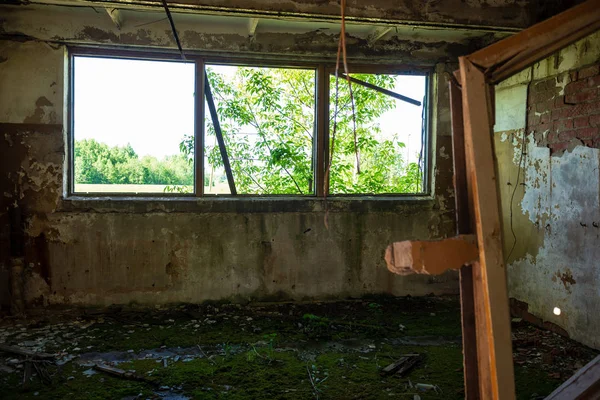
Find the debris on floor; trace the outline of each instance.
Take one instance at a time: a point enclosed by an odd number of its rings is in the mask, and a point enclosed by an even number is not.
[[[92,310],[44,310],[37,315],[32,312],[27,319],[4,318],[0,320],[0,390],[6,399],[169,399],[173,400],[222,398],[241,399],[385,399],[397,397],[429,399],[462,399],[464,395],[462,369],[460,310],[458,297],[432,297],[408,298],[383,297],[348,301],[326,302],[181,305],[169,307],[114,307]],[[571,374],[577,365],[586,363],[598,353],[556,334],[543,331],[521,322],[513,328],[518,398],[529,399],[549,393]]]

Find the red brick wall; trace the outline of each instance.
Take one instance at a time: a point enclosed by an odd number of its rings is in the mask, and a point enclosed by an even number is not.
[[[529,87],[527,132],[534,132],[536,143],[541,146],[546,146],[550,148],[552,153],[560,152],[577,143],[593,147],[600,148],[600,64],[596,64],[546,79],[533,82]],[[562,92],[562,87],[565,83],[564,92]]]

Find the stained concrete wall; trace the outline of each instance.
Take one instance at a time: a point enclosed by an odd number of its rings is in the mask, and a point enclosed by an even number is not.
[[[600,32],[584,39],[502,83],[496,87],[496,112],[495,141],[505,238],[504,248],[508,266],[509,295],[516,300],[515,304],[533,321],[569,335],[573,338],[592,347],[600,348],[600,319],[596,316],[600,305],[600,266],[598,262],[600,255],[600,152],[595,144],[598,140],[598,127],[594,124],[600,114],[599,78],[588,74],[595,72],[600,61]],[[574,87],[587,96],[569,97]],[[558,316],[553,313],[554,306],[563,310]]]
[[[26,296],[29,304],[105,304],[131,302],[155,303],[245,298],[324,298],[378,293],[422,295],[429,293],[457,293],[457,275],[451,272],[442,276],[392,276],[385,267],[383,257],[386,246],[394,240],[440,238],[454,233],[451,145],[446,66],[440,63],[436,68],[433,83],[434,104],[431,121],[432,171],[431,175],[432,195],[426,198],[398,200],[355,199],[339,200],[329,199],[329,230],[324,227],[324,205],[321,200],[291,199],[180,200],[90,199],[82,200],[64,198],[65,148],[65,65],[66,49],[64,40],[46,40],[40,27],[40,37],[0,40],[0,144],[2,173],[0,177],[0,269],[6,278],[9,257],[7,210],[10,204],[19,204],[25,219]],[[64,26],[65,33],[78,24]]]

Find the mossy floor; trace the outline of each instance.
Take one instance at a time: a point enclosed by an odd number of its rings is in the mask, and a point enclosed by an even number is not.
[[[423,399],[464,399],[459,300],[455,297],[391,298],[387,297],[337,302],[297,304],[252,304],[243,306],[227,304],[183,305],[160,309],[134,307],[87,310],[55,311],[25,320],[4,319],[0,321],[0,342],[57,355],[59,367],[40,364],[31,367],[16,355],[0,354],[0,397],[7,399],[108,399],[160,398],[165,399],[381,399],[398,398],[413,399],[416,393]],[[537,352],[515,366],[518,399],[529,399],[550,394],[578,365],[561,365],[562,375],[553,370]],[[421,353],[422,361],[405,376],[382,376],[381,370],[404,354]],[[552,340],[579,348],[577,363],[587,363],[596,353],[569,340],[520,324],[521,337],[552,335]],[[113,376],[94,369],[94,364],[109,365],[131,373],[128,377]],[[417,383],[436,385],[435,390],[419,391]],[[517,349],[516,356],[527,354]]]

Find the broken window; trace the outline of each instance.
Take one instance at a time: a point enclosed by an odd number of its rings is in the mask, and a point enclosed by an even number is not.
[[[427,137],[426,101],[428,89],[428,76],[424,74],[359,73],[351,74],[352,96],[345,76],[341,74],[337,85],[330,65],[323,64],[286,66],[242,65],[221,64],[201,57],[188,56],[184,62],[171,55],[151,55],[144,59],[136,58],[139,53],[122,51],[117,57],[106,51],[74,50],[71,59],[71,164],[69,193],[94,195],[110,193],[205,196],[266,195],[297,195],[301,196],[418,194],[426,193]]]
[[[72,60],[73,106],[72,113],[73,167],[73,193],[163,193],[167,192],[190,193],[194,192],[194,170],[193,153],[181,151],[180,144],[185,137],[194,137],[194,96],[195,64],[182,62],[82,56],[74,56]]]
[[[427,80],[425,75],[368,74],[352,74],[352,98],[345,75],[339,78],[336,91],[336,81],[334,75],[330,76],[330,99],[329,144],[332,155],[330,171],[330,193],[335,194],[381,194],[424,193],[425,133],[424,99],[426,94]]]

